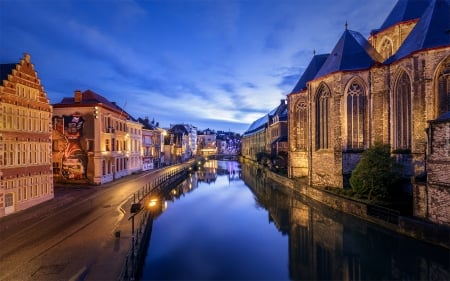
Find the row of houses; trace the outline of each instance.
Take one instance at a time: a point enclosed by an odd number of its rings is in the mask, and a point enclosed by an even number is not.
[[[287,172],[290,178],[304,178],[308,185],[322,187],[328,186],[344,188],[348,186],[351,173],[361,158],[362,152],[376,142],[390,144],[392,154],[404,168],[404,176],[411,179],[410,191],[413,195],[414,215],[441,224],[450,225],[450,98],[450,23],[448,19],[450,13],[449,0],[416,1],[412,0],[399,0],[379,29],[372,30],[368,40],[357,31],[349,30],[348,25],[329,54],[315,54],[291,92],[287,96],[287,119],[280,112],[280,106],[254,122],[244,134],[242,141],[242,153],[244,157],[259,161],[259,155],[281,153],[276,149],[285,147]],[[279,127],[287,127],[287,131],[279,130],[282,134],[276,140],[274,132]]]
[[[91,90],[81,91],[76,89],[72,97],[63,98],[59,103],[51,104],[38,76],[29,54],[25,54],[19,63],[0,64],[0,129],[0,217],[25,209],[54,198],[54,182],[101,185],[131,174],[185,161],[197,154],[197,127],[187,124],[171,125],[169,129],[160,128],[154,121],[149,122],[148,118],[142,119],[135,119],[116,103]]]

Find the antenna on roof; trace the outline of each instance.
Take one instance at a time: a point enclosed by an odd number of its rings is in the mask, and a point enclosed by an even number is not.
[[[348,23],[346,19],[345,26],[345,30],[348,30]]]
[[[127,101],[125,101],[124,105],[121,109],[121,111],[119,117],[119,118],[123,116],[122,115],[124,112],[125,107],[127,103]]]
[[[317,55],[316,54],[316,50],[314,48],[313,52],[313,56]]]

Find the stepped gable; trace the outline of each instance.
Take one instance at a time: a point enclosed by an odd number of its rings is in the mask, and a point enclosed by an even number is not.
[[[388,28],[401,22],[404,22],[420,18],[423,13],[429,4],[429,0],[399,0],[392,10],[379,29],[372,31],[373,33],[377,33],[377,32]]]
[[[430,4],[419,21],[410,33],[393,57],[387,60],[386,63],[391,63],[407,56],[415,52],[426,49],[430,49],[439,47],[450,46],[450,0],[432,0]]]
[[[318,55],[314,55],[312,59],[295,86],[291,93],[296,93],[306,89],[307,87],[306,83],[312,80],[313,80],[317,73],[320,69],[326,60],[329,55],[330,54],[322,54]]]
[[[372,46],[360,33],[346,29],[338,41],[333,50],[324,63],[314,78],[316,78],[339,71],[354,70],[367,69],[374,65],[374,63],[383,61],[381,56]]]

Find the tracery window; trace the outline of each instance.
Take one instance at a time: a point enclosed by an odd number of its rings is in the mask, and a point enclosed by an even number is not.
[[[411,85],[409,76],[404,72],[400,76],[396,84],[394,89],[393,102],[393,121],[394,130],[393,134],[394,140],[394,149],[411,149],[411,111]]]
[[[329,89],[325,85],[321,85],[317,91],[316,100],[316,149],[327,149],[331,147],[331,137],[330,114],[330,100],[331,94]]]
[[[298,116],[297,119],[298,123],[297,130],[297,148],[302,150],[306,150],[307,146],[308,135],[307,124],[307,107],[305,102],[300,102],[297,106],[296,108]]]
[[[380,54],[384,57],[382,58],[387,59],[392,56],[393,50],[392,44],[390,40],[386,38],[383,42],[380,49]]]
[[[363,88],[360,84],[356,82],[352,82],[349,87],[347,91],[347,126],[348,148],[355,149],[364,148],[364,136],[366,116],[366,98],[364,94]]]
[[[440,71],[438,79],[438,108],[437,117],[449,111],[450,111],[450,56],[444,64],[444,68]]]

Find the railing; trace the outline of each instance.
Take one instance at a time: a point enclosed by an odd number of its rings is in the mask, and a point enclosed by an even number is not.
[[[149,237],[151,234],[153,222],[153,213],[142,207],[141,202],[145,200],[150,195],[161,191],[165,188],[180,182],[186,177],[189,172],[189,167],[184,167],[161,175],[155,178],[140,189],[133,193],[133,202],[131,210],[132,215],[130,216],[132,232],[131,245],[128,253],[125,258],[123,267],[118,279],[122,281],[131,280],[136,280],[142,267],[142,263],[145,256],[149,241]],[[135,230],[135,217],[138,216],[139,223],[137,225]]]
[[[367,215],[378,218],[387,222],[398,225],[399,221],[400,212],[395,210],[390,209],[375,205],[367,205]]]

